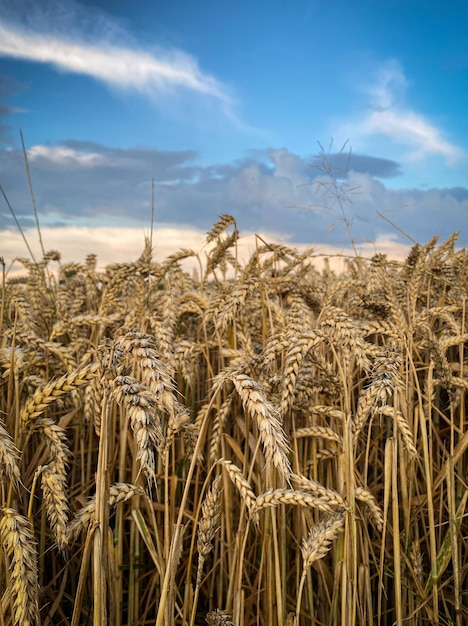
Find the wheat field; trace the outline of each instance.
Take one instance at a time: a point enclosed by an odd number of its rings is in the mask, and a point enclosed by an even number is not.
[[[10,278],[3,264],[0,328],[0,540],[0,626],[58,625],[253,626],[462,625],[468,623],[467,418],[467,250],[456,248],[457,237],[414,245],[404,263],[390,262],[382,255],[349,258],[342,273],[334,273],[327,262],[319,272],[313,250],[303,252],[260,240],[250,259],[241,264],[237,253],[238,229],[234,217],[224,214],[207,234],[207,247],[201,253],[184,249],[161,262],[154,261],[150,240],[136,262],[110,265],[99,271],[95,254],[83,262],[61,264],[59,252],[48,252],[39,264],[21,258],[26,272],[22,278]],[[191,258],[196,269],[188,273],[181,263]]]

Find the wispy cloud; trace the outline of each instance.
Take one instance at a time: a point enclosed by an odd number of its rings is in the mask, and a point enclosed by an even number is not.
[[[462,152],[457,146],[445,140],[439,130],[428,122],[422,115],[409,111],[401,111],[383,110],[373,112],[367,117],[362,126],[363,132],[370,134],[379,134],[388,136],[394,141],[412,148],[411,152],[406,156],[415,160],[421,160],[430,155],[439,155],[445,158],[448,163],[456,162],[461,156]]]
[[[345,124],[343,132],[348,134],[352,139],[353,144],[358,143],[360,139],[378,136],[386,137],[397,144],[410,150],[403,155],[410,160],[422,160],[429,156],[442,156],[449,165],[458,161],[463,153],[461,148],[444,138],[443,131],[439,128],[425,115],[412,109],[407,103],[407,93],[409,82],[400,64],[393,60],[384,64],[379,70],[373,81],[364,85],[363,90],[367,95],[368,101],[365,114],[360,116]]]
[[[50,64],[63,71],[90,76],[109,85],[125,89],[137,90],[154,96],[175,88],[185,88],[217,99],[226,104],[231,104],[231,99],[224,85],[214,78],[201,70],[193,57],[178,50],[160,51],[156,54],[142,50],[116,46],[105,41],[101,43],[92,43],[50,34],[46,32],[36,32],[28,27],[23,27],[0,21],[0,55],[35,62]]]

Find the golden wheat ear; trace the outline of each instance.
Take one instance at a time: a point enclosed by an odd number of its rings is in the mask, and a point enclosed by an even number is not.
[[[210,626],[235,626],[231,619],[231,614],[224,610],[217,609],[206,614],[206,623]]]
[[[38,579],[38,560],[35,540],[30,521],[11,508],[2,508],[0,512],[0,538],[8,561],[10,578],[7,595],[11,608],[12,621],[17,626],[35,626],[38,622],[39,615],[38,604],[39,584]]]

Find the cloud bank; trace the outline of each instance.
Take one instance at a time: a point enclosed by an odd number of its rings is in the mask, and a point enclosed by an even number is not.
[[[468,237],[468,189],[462,187],[428,190],[387,188],[385,181],[399,171],[399,163],[362,154],[352,155],[346,162],[346,168],[341,167],[344,154],[321,155],[329,162],[334,179],[327,177],[322,170],[315,168],[315,159],[305,159],[283,148],[258,151],[234,162],[203,166],[196,163],[197,154],[192,151],[165,151],[148,148],[118,149],[94,143],[68,140],[53,146],[35,145],[28,150],[32,179],[41,226],[61,228],[75,226],[91,228],[121,227],[119,242],[124,243],[129,229],[148,230],[151,222],[152,178],[155,184],[155,221],[158,228],[194,229],[205,233],[223,212],[234,215],[242,232],[269,232],[272,237],[297,244],[326,244],[340,248],[349,246],[351,235],[355,243],[391,241],[407,244],[400,231],[423,243],[437,234],[444,238],[460,230],[460,242],[466,244]],[[34,220],[21,150],[0,151],[0,179],[23,228],[34,227]],[[0,199],[0,228],[5,236],[16,231],[13,220],[4,202]],[[344,214],[350,226],[349,234],[343,222]]]

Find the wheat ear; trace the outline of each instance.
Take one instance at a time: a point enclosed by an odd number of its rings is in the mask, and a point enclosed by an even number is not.
[[[33,397],[22,410],[20,416],[23,422],[39,417],[50,404],[66,393],[80,387],[88,384],[94,377],[100,366],[100,363],[94,363],[86,367],[65,375],[60,378],[45,385],[43,388],[36,391]]]
[[[303,539],[301,550],[303,557],[303,570],[298,591],[297,598],[296,614],[298,622],[300,621],[300,608],[303,588],[308,570],[315,561],[324,557],[328,553],[331,548],[331,542],[344,530],[345,518],[345,513],[341,511],[321,521],[311,529],[307,538]]]
[[[222,490],[221,485],[222,477],[218,476],[214,481],[204,500],[202,507],[202,516],[199,524],[197,546],[199,558],[196,582],[196,587],[200,586],[204,563],[208,555],[212,549],[212,542],[219,527],[220,507],[220,498]]]
[[[285,480],[288,480],[292,470],[288,457],[289,449],[279,413],[272,403],[267,400],[262,386],[247,375],[237,372],[232,372],[227,376],[232,380],[245,408],[256,421],[259,433],[263,446],[267,463],[272,463],[278,470]]]
[[[1,479],[4,475],[13,485],[16,489],[20,479],[20,471],[18,463],[18,452],[12,440],[10,435],[0,421],[0,477]]]
[[[254,509],[256,498],[255,493],[239,468],[233,463],[227,460],[221,460],[218,462],[224,466],[232,482],[239,492],[243,501],[244,502],[251,517],[256,522],[258,522],[258,514],[254,513],[253,509]]]
[[[315,561],[322,558],[327,554],[331,547],[331,542],[344,530],[345,516],[344,512],[338,512],[328,518],[324,519],[312,528],[309,533],[307,538],[303,539],[301,550],[303,557],[304,569],[309,569]]]
[[[41,479],[42,491],[46,509],[47,516],[57,545],[60,550],[64,550],[68,543],[67,532],[67,528],[69,508],[67,496],[66,483],[66,475],[57,469],[56,464],[52,462],[47,466],[42,468]]]
[[[149,389],[132,378],[127,376],[117,376],[109,381],[113,396],[119,404],[125,405],[133,433],[137,451],[136,457],[147,478],[150,483],[156,483],[156,468],[155,449],[163,449],[163,436],[158,414],[156,409],[157,399]]]
[[[91,520],[94,518],[96,506],[96,499],[94,495],[87,504],[77,512],[67,528],[67,542],[71,543],[81,532],[87,528]],[[135,495],[145,495],[144,490],[137,486],[125,483],[117,483],[110,486],[109,493],[109,506],[113,506],[121,502],[125,502]]]
[[[336,512],[331,507],[328,499],[320,496],[317,496],[307,492],[289,489],[271,489],[257,497],[251,512],[254,514],[266,507],[276,506],[279,504],[288,504],[306,507],[312,507],[331,515]]]
[[[10,561],[9,565],[13,623],[18,626],[32,626],[37,623],[39,618],[38,603],[38,593],[39,587],[38,580],[36,543],[29,520],[11,508],[2,508],[0,512],[0,538],[6,554]]]
[[[234,626],[234,624],[231,620],[231,614],[224,610],[217,609],[206,614],[206,621],[209,626]]]

